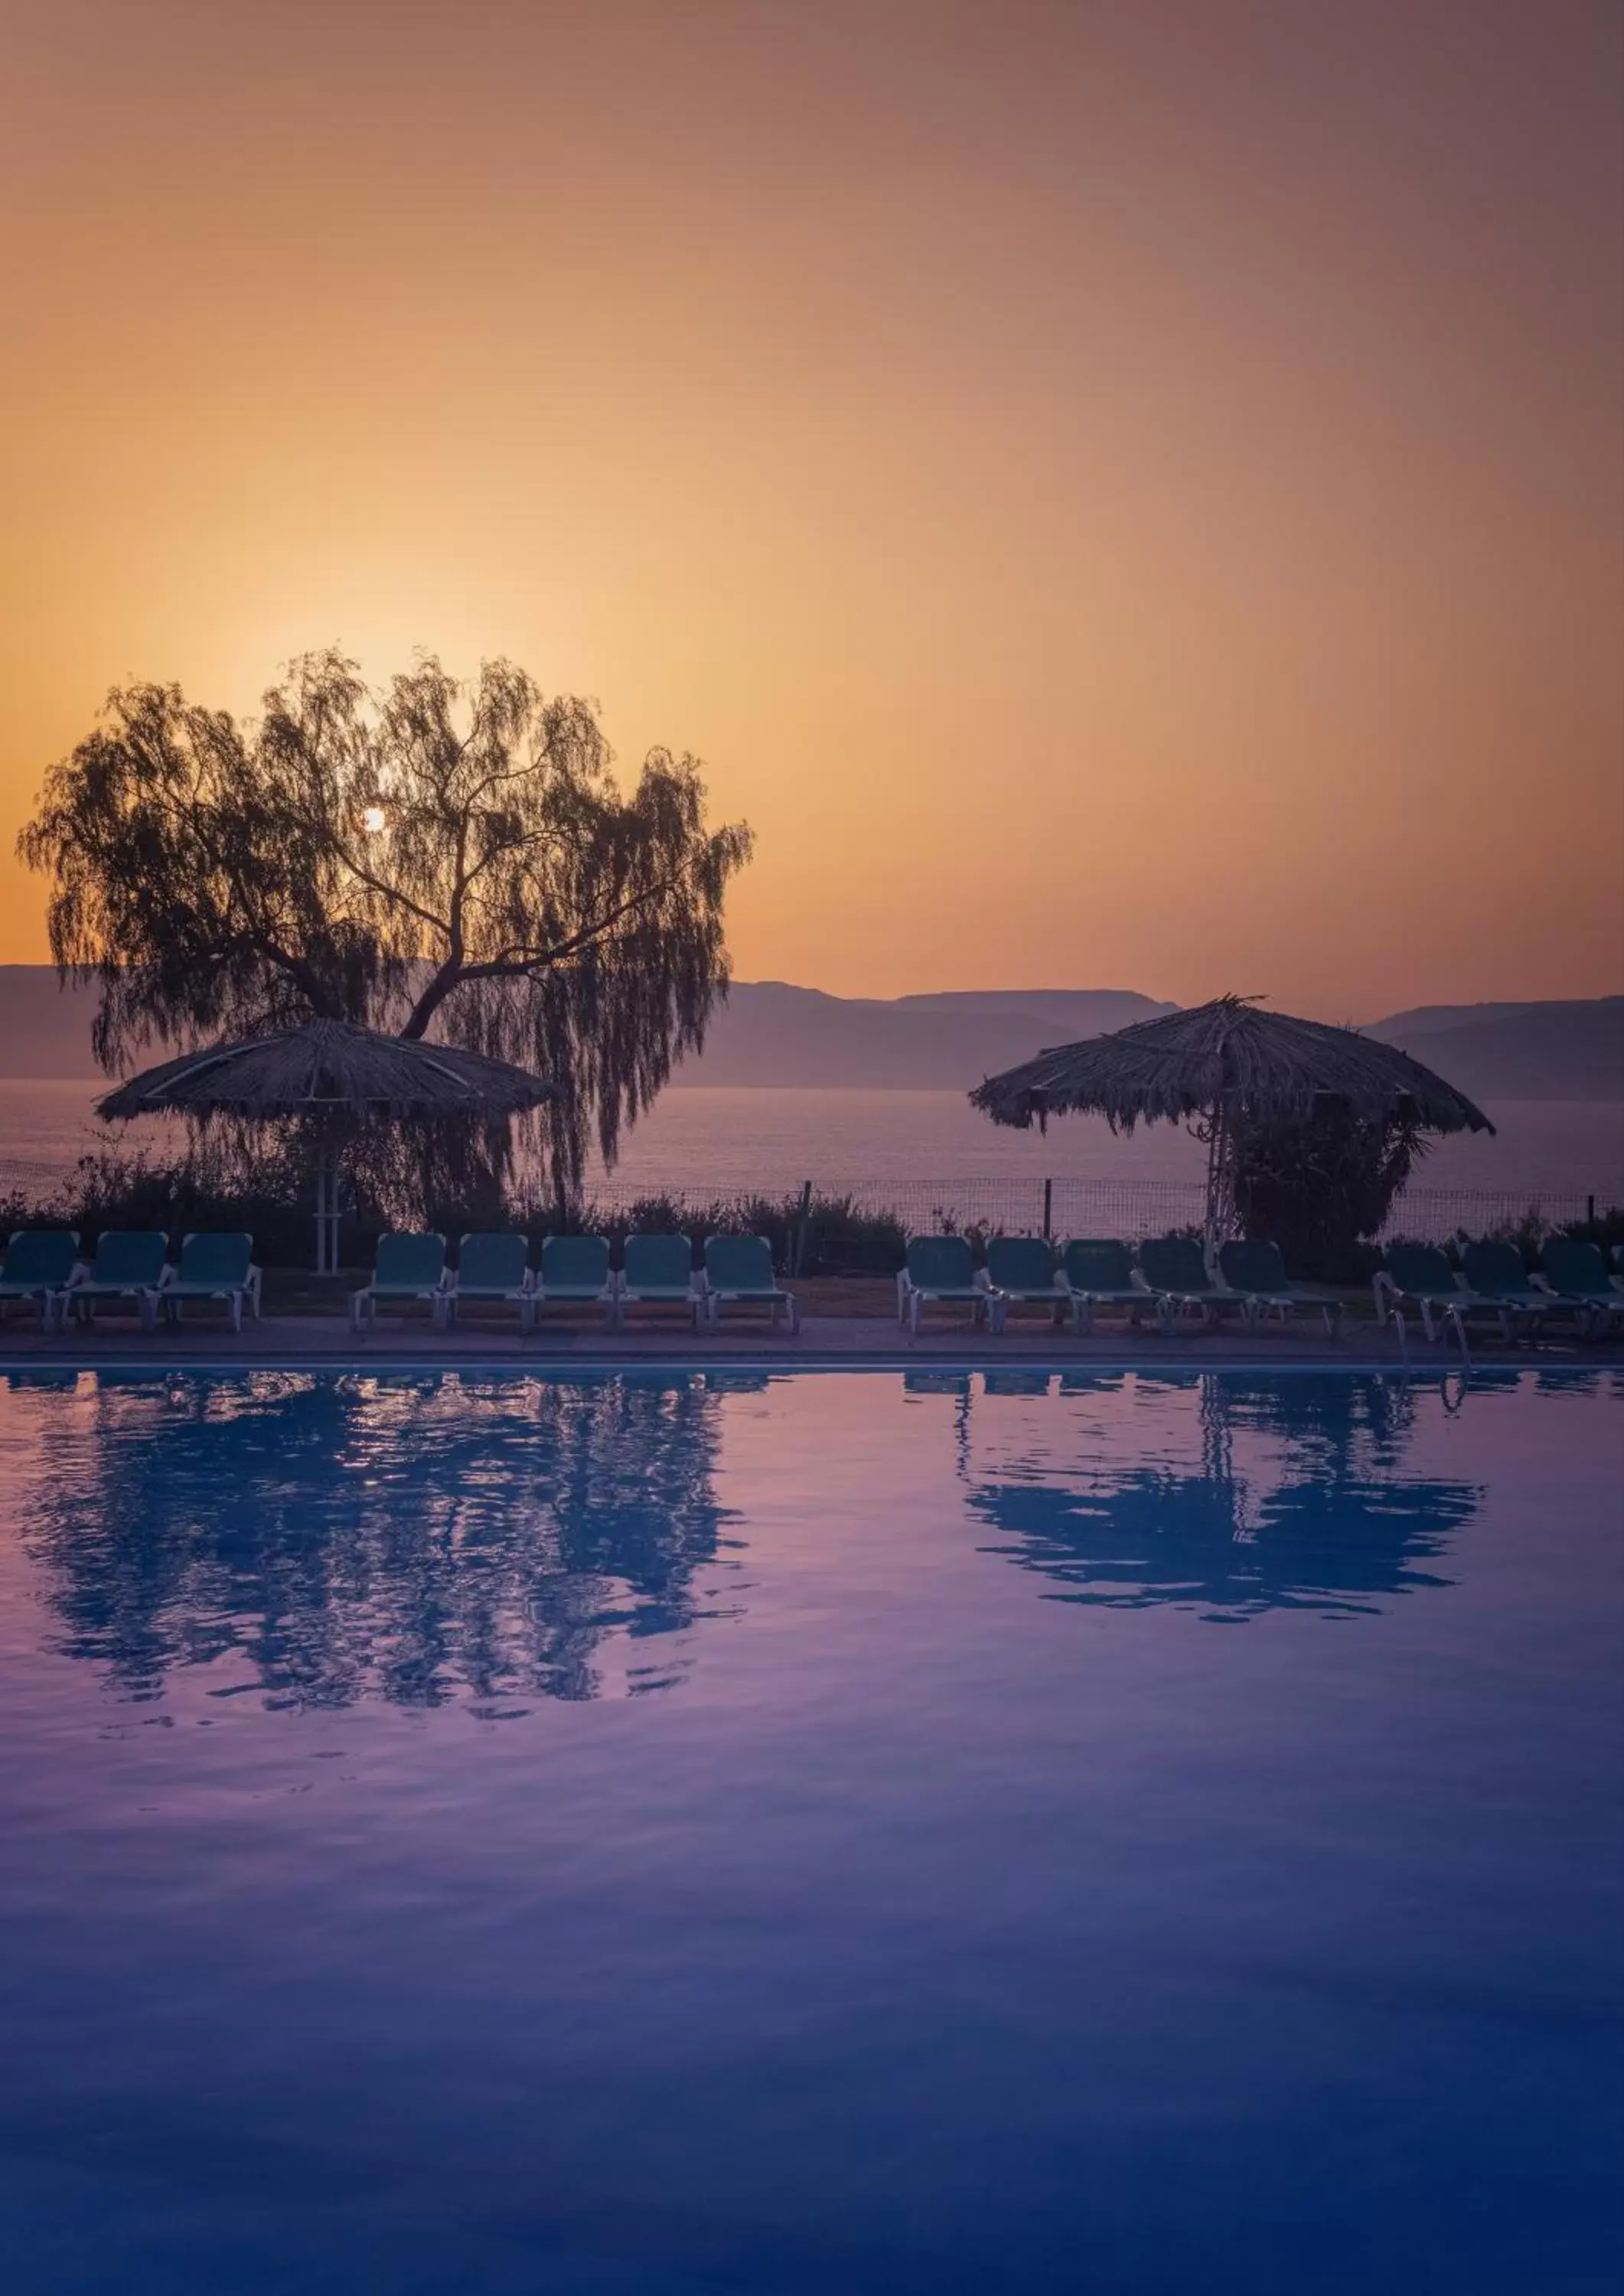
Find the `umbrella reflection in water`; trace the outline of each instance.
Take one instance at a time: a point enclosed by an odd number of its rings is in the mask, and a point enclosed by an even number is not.
[[[964,1469],[972,1513],[1004,1538],[991,1551],[1054,1582],[1062,1599],[1129,1608],[1167,1603],[1199,1608],[1210,1619],[1236,1621],[1283,1607],[1343,1617],[1380,1608],[1383,1598],[1448,1583],[1432,1569],[1480,1503],[1480,1490],[1468,1482],[1406,1471],[1405,1457],[1415,1435],[1415,1396],[1377,1379],[1302,1378],[1275,1383],[1204,1374],[1143,1382],[1163,1413],[1169,1390],[1188,1391],[1193,1423],[1181,1454],[1146,1457],[1136,1437],[1136,1390],[1123,1378],[1068,1378],[1064,1390],[1086,1407],[1067,1416],[1063,1439],[1045,1414],[999,1424],[996,1391],[977,1412]]]

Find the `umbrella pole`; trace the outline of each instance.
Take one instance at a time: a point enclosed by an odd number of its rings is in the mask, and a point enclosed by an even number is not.
[[[318,1149],[316,1171],[316,1264],[318,1275],[338,1273],[338,1175],[324,1144]]]
[[[1229,1165],[1229,1134],[1221,1103],[1214,1108],[1207,1130],[1209,1150],[1205,1201],[1204,1242],[1210,1252],[1229,1237],[1234,1228],[1234,1207]]]

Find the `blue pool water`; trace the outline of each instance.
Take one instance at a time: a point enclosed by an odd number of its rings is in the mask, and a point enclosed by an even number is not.
[[[1562,2292],[1612,2289],[1624,2267],[1623,1380],[1527,1373],[1444,1390],[1359,1377],[827,1374],[579,1379],[262,1376],[0,1380],[0,2278],[12,2295],[171,2291],[686,2296],[689,2291]]]

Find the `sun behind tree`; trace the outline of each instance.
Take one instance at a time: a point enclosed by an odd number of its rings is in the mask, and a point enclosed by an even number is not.
[[[429,655],[374,693],[352,660],[334,649],[298,659],[253,722],[189,703],[178,687],[135,683],[111,693],[104,723],[47,775],[37,814],[18,840],[24,860],[54,878],[47,925],[58,967],[102,988],[94,1046],[106,1070],[154,1040],[181,1046],[324,1015],[417,1037],[427,1034],[544,1070],[561,1088],[546,1112],[555,1184],[578,1190],[590,1138],[612,1160],[622,1128],[649,1104],[682,1054],[697,1049],[729,979],[723,914],[726,888],[751,849],[746,825],[707,826],[704,786],[693,758],[652,750],[629,794],[620,790],[594,702],[545,694],[527,673],[500,660],[462,682]]]

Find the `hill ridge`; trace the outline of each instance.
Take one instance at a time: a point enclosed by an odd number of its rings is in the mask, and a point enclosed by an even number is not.
[[[800,1088],[889,1087],[968,1090],[985,1075],[1018,1062],[1046,1046],[1120,1028],[1177,1009],[1172,1003],[1128,989],[960,990],[917,993],[899,998],[846,998],[798,983],[741,981],[712,1023],[703,1056],[679,1068],[674,1084]],[[1624,1100],[1624,996],[1595,999],[1417,1006],[1369,1024],[1369,1033],[1402,1046],[1477,1099]],[[94,989],[59,989],[53,967],[0,965],[0,1076],[99,1079],[88,1044]]]

